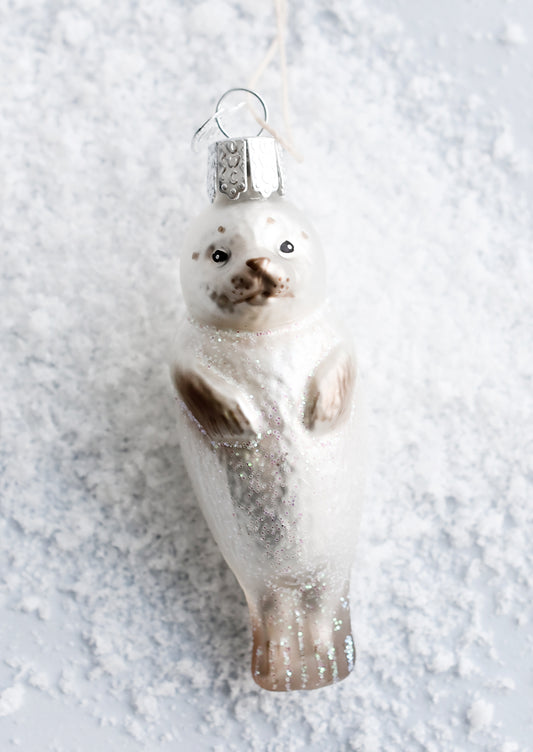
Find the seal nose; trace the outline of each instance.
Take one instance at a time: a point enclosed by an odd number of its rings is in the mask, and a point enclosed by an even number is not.
[[[258,258],[253,258],[246,261],[246,265],[250,268],[255,272],[266,272],[267,268],[270,263],[270,259],[266,257],[260,257]]]
[[[252,270],[252,277],[255,285],[258,285],[264,297],[268,297],[273,294],[275,289],[278,285],[278,271],[275,265],[273,265],[268,257],[260,257],[247,260],[246,266]]]

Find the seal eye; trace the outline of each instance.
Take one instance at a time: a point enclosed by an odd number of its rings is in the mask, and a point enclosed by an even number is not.
[[[220,249],[216,249],[212,254],[212,260],[216,263],[220,263],[222,264],[228,261],[230,257],[230,253],[224,250]]]
[[[288,254],[293,252],[294,250],[294,246],[290,241],[286,240],[280,244],[280,251],[285,254]]]

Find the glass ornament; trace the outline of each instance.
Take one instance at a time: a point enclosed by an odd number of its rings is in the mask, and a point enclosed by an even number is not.
[[[351,631],[349,589],[363,494],[363,441],[360,414],[359,382],[353,347],[326,300],[325,261],[321,244],[308,218],[285,198],[280,150],[275,139],[261,136],[223,139],[210,146],[209,191],[212,203],[191,225],[182,244],[180,270],[187,315],[180,324],[171,371],[179,402],[178,421],[181,449],[194,491],[214,538],[246,595],[253,633],[252,676],[263,689],[278,691],[319,688],[343,679],[354,667],[355,649]]]

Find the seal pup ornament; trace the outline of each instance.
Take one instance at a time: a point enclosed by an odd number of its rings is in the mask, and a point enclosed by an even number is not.
[[[357,368],[351,344],[326,304],[324,255],[319,241],[307,218],[282,196],[283,186],[277,142],[267,137],[222,140],[211,147],[211,207],[193,222],[181,248],[181,281],[188,314],[179,327],[172,376],[180,405],[178,419],[182,454],[204,516],[226,560],[243,588],[250,612],[253,635],[252,676],[262,688],[278,691],[319,688],[345,678],[354,666],[355,652],[350,623],[349,584],[362,502],[362,461]]]

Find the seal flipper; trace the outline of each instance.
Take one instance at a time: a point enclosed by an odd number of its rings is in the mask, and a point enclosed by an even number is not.
[[[346,677],[355,665],[355,650],[351,630],[349,604],[347,590],[337,599],[328,599],[321,608],[309,608],[301,592],[292,588],[277,588],[275,592],[256,603],[249,601],[253,634],[252,674],[255,682],[264,689],[274,691],[311,690],[335,683]]]
[[[247,399],[235,386],[211,373],[207,374],[199,367],[181,371],[178,365],[172,371],[173,382],[183,402],[210,439],[214,441],[235,440],[250,440],[258,434],[258,420],[256,412]]]
[[[319,365],[312,377],[307,391],[304,424],[307,429],[318,433],[333,429],[349,414],[356,377],[356,367],[354,358],[351,351],[340,345],[333,350]]]

